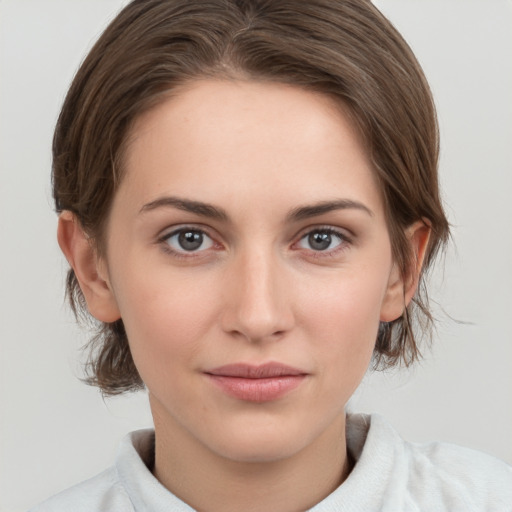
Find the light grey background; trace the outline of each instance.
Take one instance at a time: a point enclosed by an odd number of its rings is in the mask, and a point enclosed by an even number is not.
[[[123,3],[119,0],[0,0],[0,488],[0,512],[20,512],[51,494],[95,474],[112,463],[118,441],[125,432],[152,424],[144,394],[104,402],[97,391],[80,383],[80,347],[87,336],[77,328],[62,299],[66,265],[55,242],[56,217],[52,210],[49,180],[51,135],[68,84],[90,45]],[[421,60],[437,100],[442,132],[441,178],[448,213],[453,226],[454,243],[447,254],[445,269],[434,274],[432,296],[447,312],[437,311],[440,321],[433,349],[415,370],[368,376],[350,404],[354,410],[382,412],[408,440],[447,440],[486,451],[512,463],[512,323],[512,63],[512,2],[505,0],[381,0],[377,3],[403,33]],[[471,323],[455,323],[449,316]]]

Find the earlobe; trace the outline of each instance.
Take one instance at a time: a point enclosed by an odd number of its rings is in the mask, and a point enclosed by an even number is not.
[[[404,289],[404,283],[398,266],[394,263],[389,276],[386,292],[381,306],[380,319],[381,322],[391,322],[401,316],[405,308]]]
[[[404,279],[398,267],[395,263],[391,272],[387,290],[382,306],[380,320],[383,322],[390,322],[400,317],[411,301],[417,289],[422,268],[427,249],[431,231],[430,223],[426,220],[420,220],[411,225],[406,231],[406,235],[409,241],[413,257],[409,271]]]
[[[67,260],[74,272],[86,301],[90,314],[102,322],[114,322],[120,318],[120,313],[108,277],[105,262],[98,257],[96,250],[73,213],[64,210],[59,216],[57,236],[59,245]]]

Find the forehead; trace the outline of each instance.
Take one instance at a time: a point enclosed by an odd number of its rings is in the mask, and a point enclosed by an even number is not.
[[[206,202],[224,201],[236,203],[238,197],[273,197],[278,201],[310,202],[354,195],[380,209],[379,192],[364,145],[350,118],[341,106],[330,97],[289,85],[264,82],[202,80],[188,84],[138,119],[129,134],[124,161],[125,176],[119,192],[130,191],[133,200],[142,204],[162,194],[184,194]]]

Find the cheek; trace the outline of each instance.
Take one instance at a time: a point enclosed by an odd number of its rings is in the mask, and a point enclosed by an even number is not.
[[[119,306],[128,337],[132,354],[143,380],[146,375],[158,373],[158,367],[165,369],[191,359],[201,348],[201,340],[205,338],[213,320],[218,316],[216,308],[218,302],[214,293],[215,287],[205,279],[196,280],[183,275],[159,273],[158,277],[145,274],[141,280],[137,275],[123,282],[118,301]],[[202,286],[197,285],[198,280]]]
[[[362,273],[339,275],[315,288],[315,293],[311,293],[313,287],[310,286],[303,304],[304,315],[308,337],[316,345],[319,362],[324,368],[325,375],[350,392],[358,385],[367,368],[373,353],[378,331],[381,305],[386,289],[386,281],[381,273],[369,270]]]
[[[327,281],[321,282],[316,284],[312,283],[304,292],[304,311],[321,326],[322,331],[336,333],[346,341],[365,338],[368,332],[376,331],[379,323],[380,311],[386,288],[382,275],[368,269],[368,271],[342,275],[337,275]]]

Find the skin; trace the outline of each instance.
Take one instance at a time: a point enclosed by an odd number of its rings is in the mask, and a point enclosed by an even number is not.
[[[345,442],[345,405],[366,372],[375,343],[379,322],[397,319],[414,293],[429,230],[420,221],[407,230],[418,264],[405,284],[393,262],[381,196],[364,148],[347,115],[327,97],[282,84],[208,80],[193,82],[138,119],[129,138],[125,160],[125,175],[113,203],[107,226],[105,256],[100,259],[71,213],[63,212],[59,224],[59,241],[81,284],[90,312],[102,322],[123,319],[134,360],[148,391],[156,430],[155,476],[168,488],[198,511],[293,511],[307,509],[323,499],[345,479],[351,469]],[[306,375],[297,388],[275,400],[256,402],[233,398],[213,384],[204,372],[231,363],[259,364],[276,361],[299,369]],[[186,229],[204,240],[197,249],[187,251],[180,246],[179,229]],[[212,211],[179,201],[205,202],[221,215],[212,216]],[[320,250],[311,235],[324,238],[327,248]],[[324,212],[306,207],[331,203]]]

